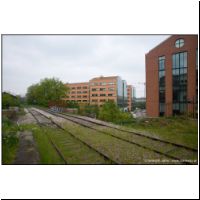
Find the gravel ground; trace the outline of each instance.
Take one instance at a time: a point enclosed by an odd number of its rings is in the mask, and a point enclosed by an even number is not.
[[[25,115],[21,116],[18,120],[18,124],[36,124],[37,123],[33,116],[29,113],[27,109],[25,109],[23,110],[27,113]]]

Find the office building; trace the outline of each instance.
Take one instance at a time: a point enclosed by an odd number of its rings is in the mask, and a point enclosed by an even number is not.
[[[147,53],[145,57],[146,65],[146,103],[147,115],[152,117],[163,116],[163,115],[168,116],[182,114],[190,114],[190,113],[194,115],[197,111],[198,95],[198,35],[173,35],[158,45]]]
[[[69,92],[66,97],[67,98],[63,98],[63,100],[70,101],[75,101],[79,103],[86,103],[86,104],[102,106],[105,102],[109,100],[115,102],[120,108],[124,109],[124,110],[128,108],[128,104],[127,102],[128,98],[127,93],[127,84],[125,80],[123,80],[118,76],[111,76],[107,77],[101,76],[99,77],[95,77],[88,81],[90,82],[78,83],[69,83],[65,85],[70,88]]]

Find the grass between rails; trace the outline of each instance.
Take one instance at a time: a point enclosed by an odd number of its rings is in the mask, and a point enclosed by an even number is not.
[[[116,162],[120,164],[148,164],[147,161],[150,160],[169,160],[168,164],[172,161],[167,157],[154,152],[143,148],[133,144],[128,143],[112,137],[108,135],[103,134],[85,127],[75,124],[71,122],[67,122],[62,125],[65,129],[69,129],[75,136],[84,141],[85,141],[100,152],[107,156]],[[156,162],[155,162],[157,164],[161,164]]]
[[[64,162],[58,154],[57,152],[52,145],[48,139],[47,135],[45,134],[48,130],[46,128],[40,127],[37,125],[29,124],[25,124],[27,125],[20,125],[21,129],[26,130],[32,131],[37,147],[40,157],[40,164],[64,164]]]
[[[58,132],[57,130],[55,135],[55,130],[54,130],[49,131],[48,129],[48,133],[59,148],[62,152],[66,159],[68,164],[112,164],[112,162],[111,161],[106,159],[101,155],[97,152],[87,146],[80,141],[79,141],[69,134],[68,132],[59,130]]]
[[[180,117],[166,117],[154,118],[150,119],[150,118],[134,120],[133,122],[123,126],[122,127],[129,130],[133,130],[145,132],[149,134],[150,135],[157,137],[161,139],[180,144],[193,148],[198,149],[198,124],[197,120],[179,116]]]
[[[40,164],[64,164],[64,162],[53,147],[49,140],[48,139],[47,135],[50,136],[53,141],[62,153],[65,158],[67,162],[67,164],[112,164],[109,160],[105,160],[103,157],[93,150],[78,141],[66,132],[58,129],[57,128],[45,127],[40,127],[37,125],[22,125],[21,127],[25,130],[29,130],[33,132],[33,135],[37,145],[40,156],[41,162]]]

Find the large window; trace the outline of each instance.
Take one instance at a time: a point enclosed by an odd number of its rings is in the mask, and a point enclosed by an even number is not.
[[[187,52],[183,52],[179,53],[173,54],[172,59],[172,65],[173,83],[173,114],[181,114],[187,112]]]
[[[165,111],[165,56],[161,56],[158,58],[159,74],[159,111],[161,116],[164,115]]]

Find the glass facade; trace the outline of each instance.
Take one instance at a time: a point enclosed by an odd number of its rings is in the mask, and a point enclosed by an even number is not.
[[[161,56],[158,58],[159,74],[159,110],[160,116],[163,116],[165,112],[165,56]]]
[[[123,108],[127,106],[127,86],[126,81],[122,80],[119,76],[118,78],[117,83],[117,102],[118,106]]]
[[[186,112],[187,112],[187,52],[181,52],[172,55],[172,66],[173,84],[173,114],[182,114]]]

